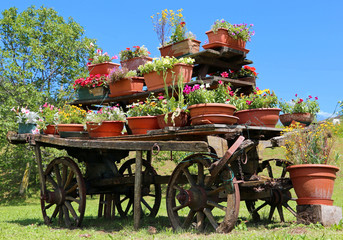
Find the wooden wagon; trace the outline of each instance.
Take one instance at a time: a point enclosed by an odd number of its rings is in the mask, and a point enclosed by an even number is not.
[[[173,127],[151,131],[143,135],[125,135],[116,137],[92,139],[87,137],[77,138],[63,138],[52,135],[41,135],[9,133],[7,138],[12,144],[28,143],[34,147],[41,185],[41,207],[45,223],[49,224],[58,218],[59,224],[67,226],[80,226],[84,215],[86,204],[86,195],[100,195],[98,216],[112,217],[116,208],[119,214],[124,217],[133,212],[135,230],[139,227],[142,214],[152,217],[156,216],[160,206],[162,197],[161,184],[167,184],[166,201],[168,217],[173,229],[182,229],[191,227],[202,230],[208,227],[218,232],[230,232],[238,219],[240,201],[244,201],[254,220],[259,220],[259,210],[270,204],[269,220],[271,219],[276,208],[283,222],[283,206],[295,214],[288,204],[291,199],[290,190],[292,186],[290,179],[286,177],[285,167],[290,163],[279,159],[260,161],[258,154],[257,147],[260,140],[269,140],[271,145],[278,145],[277,138],[280,134],[281,129],[243,125],[210,124],[177,128]],[[255,81],[246,81],[213,77],[205,77],[206,73],[215,69],[238,68],[252,62],[245,59],[245,53],[229,48],[222,48],[215,50],[207,50],[191,56],[196,59],[195,74],[201,81],[215,85],[218,80],[231,82],[233,86],[247,92],[255,85]],[[183,151],[192,153],[180,161],[170,175],[161,176],[157,174],[152,165],[152,155],[162,151]],[[56,158],[43,170],[41,147],[49,147],[66,150],[69,156]],[[147,96],[148,92],[122,97],[102,99],[102,103],[124,103]],[[90,107],[93,104],[98,104],[99,100],[77,101],[72,103]],[[281,176],[275,177],[272,168],[273,164],[281,168]],[[84,162],[86,167],[83,174],[77,162]],[[136,156],[124,162],[130,152],[134,152]],[[263,204],[259,206],[255,205],[257,200],[262,200]],[[266,168],[267,176],[260,175]]]

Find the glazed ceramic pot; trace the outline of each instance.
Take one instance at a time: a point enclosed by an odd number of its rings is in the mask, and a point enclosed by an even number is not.
[[[30,123],[19,123],[18,129],[18,133],[21,134],[29,133],[33,133],[33,130],[34,132],[36,128],[36,124]]]
[[[282,110],[278,108],[259,108],[255,109],[242,110],[235,112],[235,116],[239,118],[238,123],[239,124],[244,124],[250,126],[272,127],[275,127],[279,119],[279,112]]]
[[[100,99],[107,98],[108,96],[108,88],[101,87],[91,88],[86,87],[82,87],[78,89],[78,100],[87,100]]]
[[[93,138],[108,137],[112,137],[122,135],[122,131],[124,127],[124,122],[122,121],[104,121],[100,124],[89,122],[86,123],[87,129],[89,136],[89,137]]]
[[[333,205],[333,200],[331,199],[333,191],[334,183],[336,178],[336,174],[339,170],[339,168],[334,166],[323,164],[302,164],[300,165],[292,165],[287,167],[287,171],[289,171],[291,180],[296,194],[298,198],[296,201],[298,205]]]

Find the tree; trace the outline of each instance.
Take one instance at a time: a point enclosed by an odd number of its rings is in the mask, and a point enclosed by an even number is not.
[[[16,155],[22,156],[22,154],[16,154],[16,150],[7,152],[5,161],[4,148],[9,146],[5,137],[9,130],[16,130],[15,116],[11,113],[10,108],[18,106],[26,106],[35,111],[45,102],[53,103],[55,105],[60,105],[71,99],[73,90],[72,85],[73,81],[87,72],[86,67],[86,61],[89,55],[89,51],[88,47],[93,40],[84,36],[84,29],[70,17],[66,22],[54,9],[42,7],[38,9],[32,6],[20,13],[14,7],[2,12],[2,18],[0,18],[0,138],[0,173],[3,166],[2,162],[6,161],[7,167],[16,167],[16,164],[10,165],[11,161],[15,161]],[[27,161],[32,161],[32,156],[27,153],[28,158]],[[22,150],[25,148],[18,148]]]

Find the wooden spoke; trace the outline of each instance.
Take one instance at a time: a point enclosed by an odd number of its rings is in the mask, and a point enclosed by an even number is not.
[[[68,171],[68,167],[67,165],[63,165],[62,172],[62,185],[64,189],[65,187],[67,181]]]
[[[68,175],[67,180],[64,186],[64,190],[65,189],[68,187],[74,176],[74,172],[72,171],[70,171]]]
[[[151,213],[152,209],[148,203],[146,202],[144,198],[141,198],[141,202],[148,208]]]
[[[271,205],[269,214],[268,221],[271,221],[273,215],[276,207],[277,206]]]
[[[173,189],[181,191],[184,189],[178,186],[179,185],[175,185],[174,184]]]
[[[67,201],[66,200],[65,204],[72,216],[75,222],[78,222],[79,220],[79,218],[77,214],[71,204]]]
[[[63,221],[64,223],[63,218],[63,211],[62,206],[59,206],[59,218],[58,222],[60,226],[63,225]]]
[[[130,198],[127,196],[125,196],[121,201],[120,199],[120,203],[122,203],[128,199]]]
[[[54,206],[54,204],[50,203],[52,204],[48,204],[48,205],[44,207],[44,210],[46,210],[50,208],[52,206]]]
[[[63,213],[65,221],[65,225],[68,227],[72,226],[71,225],[71,223],[68,210],[66,206],[64,205],[62,205]]]
[[[56,164],[55,166],[54,164],[53,170],[54,168],[54,172],[56,176],[57,183],[59,187],[62,187],[62,178],[61,178],[59,166]]]
[[[58,187],[58,185],[55,181],[51,176],[52,175],[47,175],[46,177],[46,181],[47,180],[52,184],[55,189],[59,188]]]
[[[287,209],[296,217],[297,217],[297,213],[289,206],[287,202],[286,202],[282,204],[284,205],[283,206]]]
[[[219,204],[213,201],[208,200],[207,203],[209,205],[217,208],[225,212],[226,212],[227,208],[226,207]]]
[[[191,186],[195,187],[196,185],[196,183],[193,178],[188,169],[189,168],[184,168],[183,171],[188,181],[191,185]]]
[[[280,218],[281,222],[285,222],[283,212],[282,205],[278,205],[277,208]]]
[[[66,191],[66,194],[69,194],[73,192],[77,189],[78,185],[76,182],[71,188]]]
[[[128,213],[128,212],[133,204],[133,200],[132,197],[129,201],[127,206],[125,210],[125,215],[129,214]]]
[[[182,225],[182,228],[185,229],[189,228],[191,224],[193,219],[196,212],[192,210],[190,210]]]
[[[79,204],[80,204],[80,200],[72,197],[70,196],[66,196],[65,199],[71,202],[75,202]]]
[[[205,215],[202,211],[198,211],[197,214],[197,221],[196,228],[200,231],[204,231],[205,223]]]
[[[207,218],[208,219],[215,230],[217,229],[219,225],[218,224],[214,218],[210,209],[209,208],[205,208],[203,211]]]
[[[178,211],[188,206],[189,205],[178,205],[180,206],[173,207],[173,211]]]
[[[198,175],[197,184],[203,186],[204,186],[204,166],[200,163],[196,164],[198,165]]]
[[[207,192],[207,196],[212,196],[218,194],[220,192],[224,191],[225,190],[225,186],[223,185],[215,189],[211,190]]]
[[[51,218],[56,218],[56,217],[59,212],[59,206],[55,205],[56,206],[54,211],[52,215],[51,214]]]

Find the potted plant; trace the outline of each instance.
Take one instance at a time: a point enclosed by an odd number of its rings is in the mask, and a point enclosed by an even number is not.
[[[274,92],[269,90],[270,89],[260,90],[257,86],[253,91],[253,92],[248,95],[242,95],[237,98],[236,105],[238,111],[234,113],[239,119],[237,124],[244,124],[254,126],[275,127],[279,119],[279,113],[282,109],[276,107],[278,103],[278,99]]]
[[[151,16],[153,23],[155,32],[156,32],[160,41],[161,46],[159,49],[162,57],[169,56],[180,57],[199,52],[200,45],[201,41],[195,40],[195,36],[192,32],[187,32],[186,27],[186,23],[182,13],[183,9],[180,9],[175,12],[173,10],[169,10],[165,9],[155,15]],[[169,35],[171,30],[171,35]]]
[[[212,26],[210,31],[207,31],[206,34],[207,34],[209,43],[203,46],[205,49],[209,48],[213,48],[225,46],[242,51],[247,52],[248,54],[249,50],[245,49],[246,42],[251,40],[251,36],[254,36],[254,31],[250,31],[254,24],[247,25],[249,24],[232,24],[223,19],[219,20],[216,20]]]
[[[37,123],[39,129],[43,131],[44,134],[58,134],[58,132],[56,128],[56,121],[58,112],[58,108],[51,104],[48,104],[47,102],[42,106],[40,107],[39,111],[40,119]]]
[[[333,133],[334,127],[331,122],[326,121],[326,122],[310,126],[306,128],[303,127],[298,123],[291,125],[291,127],[287,127],[283,134],[285,143],[286,159],[292,161],[295,165],[288,166],[286,171],[289,171],[291,180],[296,194],[298,198],[296,203],[299,205],[321,204],[328,205],[332,205],[333,201],[331,198],[333,191],[334,181],[336,177],[336,173],[340,168],[328,164],[338,159],[338,155],[334,156],[331,151],[335,140]]]
[[[306,126],[310,125],[313,121],[315,116],[319,111],[320,110],[317,97],[313,98],[310,94],[305,100],[301,98],[296,94],[295,95],[296,99],[292,99],[290,102],[282,101],[284,102],[279,101],[279,105],[283,114],[280,115],[280,119],[281,123],[285,126],[289,126],[293,121],[298,122],[305,125]]]
[[[134,93],[138,93],[143,91],[144,82],[144,78],[143,77],[139,77],[137,76],[137,72],[134,70],[129,71],[127,68],[121,68],[117,69],[114,69],[110,74],[108,79],[108,83],[110,88],[110,92],[109,97],[114,97],[132,94]]]
[[[237,122],[238,118],[233,116],[234,112],[236,108],[233,104],[235,93],[231,89],[230,85],[226,84],[222,81],[218,81],[218,86],[214,89],[210,89],[211,86],[202,84],[203,85],[196,84],[191,87],[191,86],[186,85],[184,89],[184,93],[186,97],[188,106],[188,110],[190,111],[191,120],[193,125],[202,124],[222,123],[227,124],[233,124]]]
[[[128,110],[126,113],[128,125],[133,135],[134,134],[146,134],[150,130],[159,129],[159,127],[157,119],[157,115],[159,115],[163,112],[157,107],[157,100],[152,93],[144,102],[138,100],[137,102],[127,106]]]
[[[74,105],[65,105],[60,109],[59,109],[56,120],[57,126],[57,128],[61,136],[65,135],[64,132],[81,132],[85,129],[83,124],[85,119],[86,113],[86,111]]]
[[[148,62],[144,65],[139,67],[140,72],[144,75],[144,80],[149,91],[158,89],[163,88],[165,84],[169,87],[175,79],[182,78],[184,83],[190,82],[191,78],[192,78],[193,68],[194,59],[190,58],[180,58],[178,59],[174,57],[168,57],[155,58],[153,62]]]
[[[228,76],[233,79],[237,79],[250,82],[255,83],[257,78],[258,78],[258,74],[255,67],[247,66],[243,66],[242,68],[237,71],[231,70],[229,72]]]
[[[78,94],[78,99],[81,100],[99,99],[106,98],[108,94],[109,90],[107,79],[108,78],[108,74],[97,74],[95,75],[90,75],[89,77],[76,79],[73,85]]]
[[[117,55],[110,57],[107,52],[103,53],[103,50],[99,48],[96,48],[94,44],[92,42],[89,47],[89,61],[87,65],[88,67],[89,74],[93,75],[102,74],[109,74],[112,69],[114,68],[118,68],[121,64],[113,63],[112,60],[117,59],[118,59]]]
[[[126,68],[130,71],[132,70],[137,71],[139,66],[144,64],[149,61],[153,61],[151,57],[149,57],[150,53],[147,48],[143,45],[144,46],[134,46],[131,48],[126,48],[126,50],[122,50],[119,54],[120,58],[120,61],[122,68]]]
[[[124,113],[117,105],[112,107],[104,107],[96,111],[88,111],[85,119],[86,123],[86,127],[90,137],[92,138],[105,137],[111,137],[121,135],[124,125],[126,118]]]
[[[30,111],[28,108],[24,107],[18,107],[16,108],[12,108],[11,111],[15,112],[17,116],[17,123],[19,124],[18,129],[18,133],[21,134],[27,133],[38,134],[39,132],[38,128],[37,127],[37,122],[38,122],[40,118],[38,113],[36,112]]]

